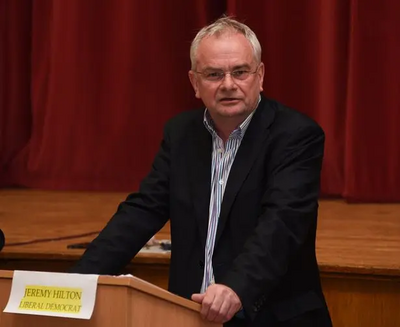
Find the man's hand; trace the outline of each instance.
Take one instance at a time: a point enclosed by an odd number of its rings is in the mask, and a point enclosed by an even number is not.
[[[202,304],[201,312],[201,316],[206,319],[213,322],[220,323],[224,323],[228,321],[241,309],[242,305],[240,300],[236,293],[230,288],[224,285],[218,284],[214,284],[209,286],[206,292],[202,294],[193,294],[191,298],[194,301]]]

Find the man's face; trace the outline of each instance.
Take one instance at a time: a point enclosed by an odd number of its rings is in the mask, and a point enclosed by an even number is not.
[[[238,117],[246,117],[255,109],[262,88],[264,73],[264,67],[262,63],[258,65],[255,60],[250,42],[240,33],[228,32],[218,36],[210,36],[203,39],[200,43],[197,50],[196,65],[196,72],[192,71],[189,72],[189,77],[195,92],[196,97],[202,99],[204,104],[208,109],[213,119],[218,119]],[[220,80],[214,77],[229,72],[227,73],[235,72],[236,78],[230,74],[227,74]],[[245,79],[241,79],[244,75],[248,75]]]

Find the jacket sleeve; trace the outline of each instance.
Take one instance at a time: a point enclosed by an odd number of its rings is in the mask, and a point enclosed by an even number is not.
[[[125,201],[120,204],[115,214],[96,238],[91,243],[79,261],[69,272],[74,273],[109,274],[118,274],[140,250],[153,235],[162,228],[169,218],[169,181],[170,159],[170,142],[167,123],[164,132],[164,136],[159,150],[154,160],[150,172],[142,182],[138,192],[130,194]]]
[[[274,165],[269,169],[266,190],[262,198],[262,211],[255,230],[247,240],[242,251],[235,259],[231,268],[223,278],[221,282],[234,290],[240,298],[246,315],[254,320],[260,299],[265,298],[279,282],[287,271],[291,259],[306,241],[311,227],[316,225],[320,179],[320,174],[324,149],[324,133],[318,125],[314,124],[303,128],[292,134],[284,144],[274,161]]]

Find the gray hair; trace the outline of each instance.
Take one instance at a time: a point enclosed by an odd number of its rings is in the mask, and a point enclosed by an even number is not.
[[[197,50],[200,43],[204,38],[215,35],[218,36],[224,34],[222,33],[231,32],[243,34],[250,43],[253,50],[254,58],[258,64],[261,63],[261,52],[262,52],[260,43],[255,34],[247,25],[243,24],[232,18],[227,17],[220,18],[210,25],[206,26],[199,31],[193,40],[191,46],[190,51],[190,55],[192,70],[194,70],[196,66],[196,62]]]

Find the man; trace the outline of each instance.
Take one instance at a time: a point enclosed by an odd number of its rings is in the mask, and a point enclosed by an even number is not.
[[[155,233],[170,219],[172,248],[170,270],[169,291],[202,304],[201,314],[206,319],[232,326],[314,326],[323,327],[332,326],[321,289],[318,268],[315,255],[315,243],[320,173],[324,147],[324,133],[315,122],[303,115],[261,95],[265,67],[261,61],[261,47],[255,35],[247,26],[225,16],[200,31],[192,42],[191,51],[192,68],[189,75],[196,97],[202,99],[206,109],[182,113],[166,124],[163,140],[150,172],[143,181],[138,192],[128,196],[102,232],[91,244],[73,271],[83,273],[117,274]]]

